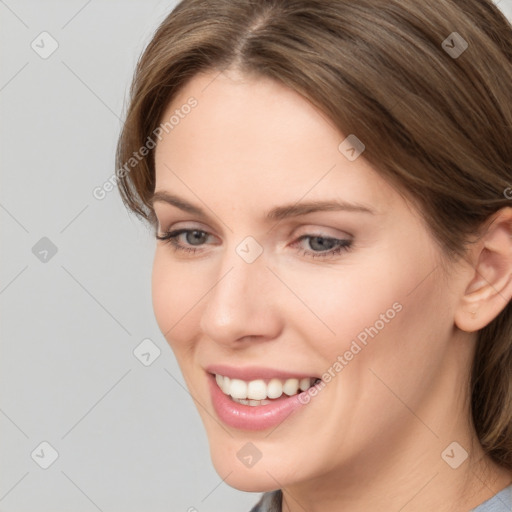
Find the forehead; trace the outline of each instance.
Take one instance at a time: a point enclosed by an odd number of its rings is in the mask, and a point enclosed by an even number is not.
[[[346,138],[327,117],[302,96],[279,82],[266,78],[250,77],[232,73],[209,72],[195,76],[183,87],[167,107],[161,121],[164,123],[173,117],[172,129],[162,133],[162,140],[157,143],[155,156],[156,178],[156,190],[182,191],[191,200],[193,193],[227,197],[256,205],[279,193],[283,201],[298,201],[307,194],[307,200],[324,199],[326,194],[333,197],[370,203],[378,210],[390,204],[396,194],[362,156],[351,162],[340,152],[339,145]],[[185,108],[192,98],[196,101],[194,108]]]
[[[186,109],[189,113],[180,115],[179,123],[174,124],[165,141],[157,147],[157,154],[167,145],[179,146],[186,140],[189,147],[195,148],[197,152],[211,150],[221,143],[223,148],[232,149],[238,163],[245,158],[251,161],[255,153],[259,152],[275,158],[281,156],[280,148],[293,148],[293,153],[322,149],[336,150],[340,136],[330,120],[298,93],[276,81],[261,77],[248,77],[232,72],[225,73],[210,72],[195,76],[183,87],[168,106],[163,116],[162,123]],[[188,109],[186,105],[190,98],[194,98],[197,103],[193,109]]]

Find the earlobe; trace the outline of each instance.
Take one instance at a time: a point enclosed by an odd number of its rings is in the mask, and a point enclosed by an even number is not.
[[[473,332],[481,329],[490,323],[506,306],[512,297],[512,207],[505,207],[494,214],[485,232],[478,241],[470,250],[474,252],[472,261],[476,262],[465,290],[455,313],[455,323],[459,329],[468,332]]]

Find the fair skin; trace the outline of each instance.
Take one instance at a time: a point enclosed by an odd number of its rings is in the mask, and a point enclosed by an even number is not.
[[[509,484],[512,475],[486,458],[470,425],[467,390],[476,333],[502,310],[512,295],[512,209],[503,209],[487,235],[471,248],[470,258],[445,272],[440,251],[415,209],[366,162],[363,155],[351,162],[337,149],[346,136],[300,95],[274,81],[218,72],[196,75],[173,100],[163,117],[167,119],[193,95],[199,104],[156,145],[156,192],[167,192],[206,211],[204,218],[161,200],[154,202],[159,234],[181,228],[206,232],[198,242],[182,233],[175,242],[198,252],[175,251],[168,242],[157,241],[152,280],[154,316],[174,352],[207,431],[214,467],[227,484],[244,491],[284,490],[283,511],[351,510],[464,512],[478,505]],[[319,393],[273,428],[253,430],[226,425],[218,416],[212,402],[207,365],[222,364],[244,369],[255,366],[321,377],[364,329],[372,325],[397,302],[401,308]],[[374,213],[355,211],[319,211],[275,221],[264,217],[273,207],[313,201],[342,200],[370,207]],[[303,235],[353,241],[351,248],[325,258],[316,257],[323,249]],[[454,470],[440,455],[455,440],[470,456]],[[250,264],[235,249],[249,235],[257,241],[263,252]],[[253,467],[246,467],[236,455],[250,441],[262,456]]]

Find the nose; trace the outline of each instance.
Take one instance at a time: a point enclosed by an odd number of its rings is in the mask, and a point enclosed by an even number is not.
[[[278,306],[276,286],[278,282],[267,267],[263,255],[251,263],[247,263],[234,252],[228,257],[224,258],[222,267],[205,298],[206,302],[201,316],[200,325],[202,332],[211,339],[220,344],[239,347],[241,341],[267,341],[278,337],[282,327],[282,320]]]

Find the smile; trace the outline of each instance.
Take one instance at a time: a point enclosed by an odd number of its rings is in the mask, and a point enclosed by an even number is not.
[[[228,427],[245,430],[262,430],[276,427],[284,421],[294,421],[297,411],[306,409],[305,404],[310,402],[303,399],[311,387],[322,381],[308,371],[289,372],[278,368],[216,364],[205,368],[212,406],[216,417]]]
[[[279,398],[284,394],[290,397],[296,395],[301,391],[306,391],[319,380],[313,377],[280,379],[279,378],[261,379],[246,381],[216,374],[215,379],[218,386],[224,394],[230,396],[232,400],[240,404],[251,406],[260,406],[269,405],[271,401]]]

